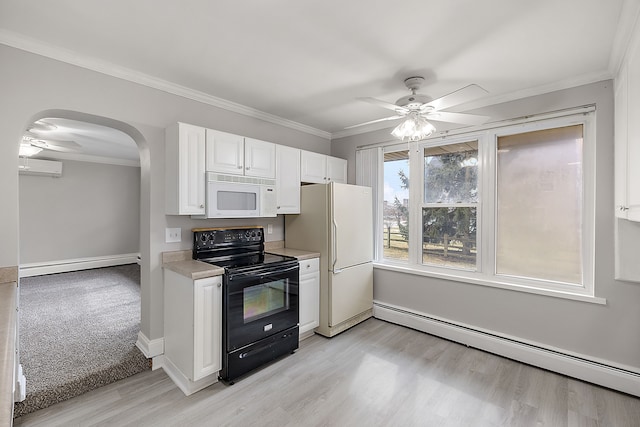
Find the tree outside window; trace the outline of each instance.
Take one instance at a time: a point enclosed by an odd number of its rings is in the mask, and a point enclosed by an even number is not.
[[[476,245],[478,186],[478,145],[476,140],[471,142],[424,148],[424,202],[422,210],[422,225],[423,229],[422,260],[424,264],[470,269],[476,269]]]

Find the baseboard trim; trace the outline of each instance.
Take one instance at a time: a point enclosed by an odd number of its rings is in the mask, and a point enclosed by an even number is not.
[[[56,273],[60,273],[105,267],[137,263],[139,259],[139,253],[124,254],[82,258],[45,262],[22,264],[19,267],[19,277],[30,277]]]
[[[190,380],[185,376],[182,373],[173,363],[169,358],[165,356],[163,362],[162,368],[165,372],[182,391],[187,396],[188,396],[213,384],[218,382],[218,372],[207,376],[195,382]]]
[[[397,306],[374,302],[374,317],[393,323],[421,331],[469,346],[528,364],[636,396],[640,396],[640,373],[630,367],[620,366],[600,360],[595,360],[584,355],[570,354],[557,349],[546,348],[535,343],[524,342],[518,338],[495,334],[451,321]]]
[[[136,345],[142,352],[147,358],[154,358],[160,355],[164,354],[164,339],[160,338],[152,340],[148,339],[145,334],[141,331],[139,331],[137,340]]]

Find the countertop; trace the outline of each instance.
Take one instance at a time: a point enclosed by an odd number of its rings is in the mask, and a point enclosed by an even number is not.
[[[301,250],[297,249],[289,248],[279,248],[275,249],[270,249],[266,250],[266,252],[278,255],[296,257],[299,261],[308,259],[319,258],[321,253]]]
[[[221,275],[224,273],[224,268],[213,265],[192,259],[192,250],[184,250],[180,251],[164,252],[162,255],[162,267],[194,280]]]
[[[173,271],[194,280],[221,275],[224,273],[224,268],[209,264],[204,262],[191,259],[192,260],[176,261],[163,263],[163,268]]]

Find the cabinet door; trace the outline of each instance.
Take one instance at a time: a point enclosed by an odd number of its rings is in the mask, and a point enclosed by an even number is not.
[[[640,46],[640,32],[636,32],[636,36],[630,47],[628,52],[627,85],[628,89],[627,96],[627,124],[626,175],[627,219],[635,221],[640,221],[640,167],[637,166],[640,159]]]
[[[624,63],[615,81],[615,115],[614,119],[615,133],[615,145],[614,149],[615,159],[615,213],[618,218],[627,218],[627,123],[628,119],[627,112],[627,67]]]
[[[300,150],[295,148],[277,145],[276,150],[276,202],[278,214],[295,214],[300,213]]]
[[[301,181],[309,183],[327,183],[327,176],[326,172],[327,168],[327,156],[322,154],[301,150]]]
[[[193,382],[217,372],[221,369],[222,322],[222,282],[221,275],[204,279],[194,280],[194,365]]]
[[[249,138],[245,138],[244,157],[245,155],[245,169],[244,174],[247,176],[251,176],[272,179],[276,177],[276,145],[272,143]]]
[[[205,214],[205,165],[204,161],[205,149],[205,128],[181,123],[167,129],[166,148],[166,214],[189,215]]]
[[[244,172],[244,138],[241,136],[209,129],[206,130],[206,170],[209,171],[230,174],[238,174],[242,175]]]
[[[299,261],[300,270],[299,291],[299,331],[301,335],[315,328],[319,325],[319,288],[320,284],[319,259],[315,259]]]
[[[331,182],[347,183],[347,160],[339,158],[327,156],[327,180]]]

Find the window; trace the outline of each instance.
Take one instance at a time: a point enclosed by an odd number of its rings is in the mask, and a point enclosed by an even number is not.
[[[583,125],[541,130],[497,137],[497,173],[496,274],[510,275],[577,284],[582,284],[582,190],[582,161]]]
[[[476,269],[476,243],[478,184],[478,141],[469,142],[424,148],[424,201],[422,209],[422,263],[426,265],[436,265],[469,269]]]
[[[383,164],[384,198],[382,231],[378,236],[378,247],[382,248],[379,265],[388,268],[401,261],[403,271],[412,270],[424,274],[481,284],[549,294],[593,297],[594,149],[593,112],[559,113],[556,117],[525,119],[506,126],[404,144],[404,148],[385,149]],[[409,178],[415,183],[409,188]]]
[[[382,246],[383,259],[407,261],[409,249],[409,150],[385,152],[383,169],[384,179],[383,215]]]

